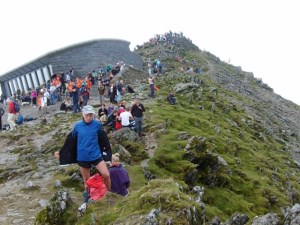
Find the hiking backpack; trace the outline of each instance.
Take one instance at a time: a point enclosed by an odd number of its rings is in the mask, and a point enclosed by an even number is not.
[[[107,191],[108,191],[106,186],[104,183],[102,176],[98,175],[100,174],[96,174],[92,176],[91,176],[86,182],[88,193],[91,200],[96,201],[100,200],[101,199],[106,195]]]
[[[17,102],[13,102],[14,104],[14,108],[17,113],[20,112],[20,106]]]

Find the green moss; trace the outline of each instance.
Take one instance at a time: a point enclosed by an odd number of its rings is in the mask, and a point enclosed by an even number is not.
[[[81,191],[85,188],[83,188],[83,183],[79,181],[75,180],[71,180],[70,178],[67,178],[61,181],[61,182],[64,187],[68,188],[72,188],[76,191]]]
[[[148,157],[147,154],[143,148],[143,146],[136,142],[125,141],[121,143],[125,148],[125,149],[129,151],[132,157],[132,160],[135,162],[140,162],[142,160],[147,158]]]

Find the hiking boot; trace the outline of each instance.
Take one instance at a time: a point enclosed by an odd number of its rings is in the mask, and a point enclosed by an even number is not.
[[[83,215],[86,211],[87,207],[87,203],[86,202],[82,204],[78,209],[78,213],[81,218]]]

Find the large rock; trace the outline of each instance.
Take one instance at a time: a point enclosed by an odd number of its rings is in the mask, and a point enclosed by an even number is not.
[[[63,221],[61,221],[62,216],[71,202],[71,200],[70,196],[68,192],[63,190],[59,190],[61,191],[56,192],[50,200],[50,204],[46,206],[46,208],[42,210],[37,214],[36,219],[34,224],[36,225],[57,224],[63,224]]]
[[[275,225],[279,224],[279,220],[277,214],[273,213],[268,213],[268,214],[261,216],[255,217],[253,220],[252,225]]]
[[[187,144],[185,148],[185,158],[196,165],[196,169],[191,171],[187,171],[186,175],[185,180],[189,185],[192,185],[199,180],[210,186],[212,188],[217,187],[221,187],[228,183],[228,177],[226,177],[232,173],[226,161],[219,155],[213,152],[215,146],[211,143],[207,142],[205,137],[194,136],[189,139]]]
[[[174,92],[177,93],[181,93],[186,91],[189,92],[194,89],[198,88],[199,86],[198,84],[194,83],[179,83],[175,85],[174,88]]]
[[[110,140],[111,140],[111,143],[114,143],[114,140],[119,142],[126,141],[133,141],[133,142],[138,140],[139,138],[139,137],[136,132],[132,130],[129,128],[122,128],[113,133]]]

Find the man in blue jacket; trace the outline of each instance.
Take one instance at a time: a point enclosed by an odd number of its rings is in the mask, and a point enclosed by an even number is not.
[[[90,105],[84,106],[82,111],[83,119],[75,124],[72,133],[72,137],[73,139],[77,138],[77,162],[80,167],[80,171],[83,178],[85,187],[86,187],[86,182],[90,177],[90,170],[92,165],[94,165],[101,175],[108,190],[112,189],[111,188],[111,184],[110,175],[105,162],[101,154],[101,150],[98,141],[98,131],[102,130],[102,126],[100,122],[94,119],[95,112],[94,108]]]

